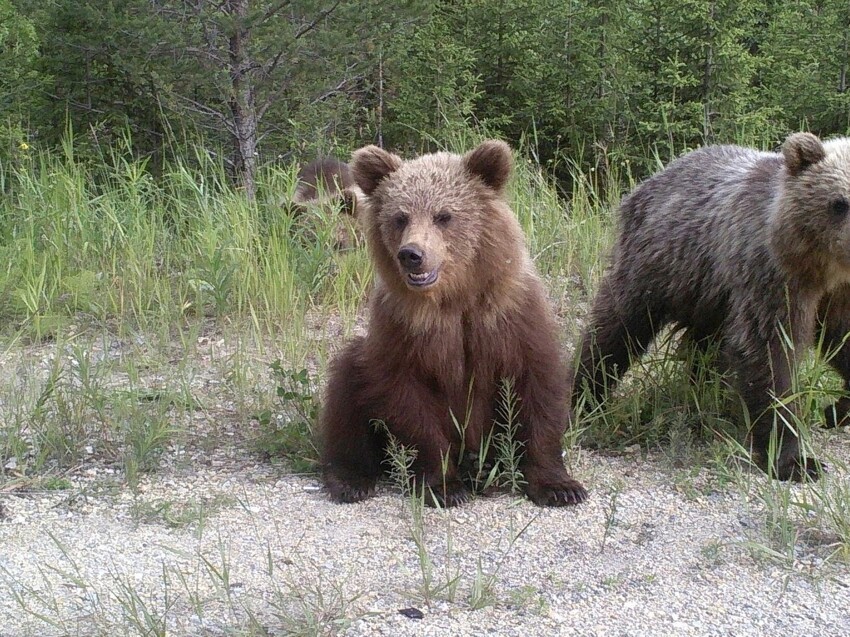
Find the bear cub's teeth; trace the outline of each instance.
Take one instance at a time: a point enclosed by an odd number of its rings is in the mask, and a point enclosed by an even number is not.
[[[437,271],[430,271],[430,272],[418,273],[408,273],[408,280],[411,285],[419,287],[430,285],[437,279]]]

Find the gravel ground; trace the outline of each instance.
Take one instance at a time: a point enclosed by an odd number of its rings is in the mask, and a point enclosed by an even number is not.
[[[244,400],[270,389],[266,368],[274,353],[244,350],[210,332],[199,335],[190,360],[182,347],[165,348],[140,339],[87,344],[86,351],[105,371],[99,382],[119,392],[128,384],[121,371],[125,359],[145,368],[139,387],[152,393],[186,382],[199,406],[179,425],[185,434],[168,449],[158,469],[131,491],[120,471],[95,454],[67,475],[66,489],[48,490],[46,481],[25,479],[12,467],[0,468],[0,637],[163,635],[221,636],[314,635],[797,635],[850,636],[850,569],[845,562],[824,560],[833,550],[835,534],[802,532],[808,527],[798,521],[790,527],[801,532],[790,559],[752,547],[772,548],[765,511],[755,495],[768,484],[764,475],[746,475],[743,487],[691,462],[678,463],[663,453],[608,455],[573,450],[571,471],[591,489],[590,500],[576,508],[548,510],[507,495],[481,497],[449,511],[424,510],[420,519],[408,500],[388,484],[372,499],[358,505],[333,505],[314,476],[293,476],[282,467],[247,454]],[[67,348],[47,345],[8,352],[0,361],[0,375],[16,384],[4,396],[32,394],[57,356],[70,356]],[[818,434],[818,443],[840,467],[850,466],[850,430]],[[848,477],[841,468],[830,475],[844,499],[833,502],[837,516],[850,517]],[[341,327],[319,325],[320,338],[339,338]],[[241,397],[228,394],[235,378],[246,377]],[[796,486],[791,496],[801,497],[809,487]]]
[[[415,524],[409,501],[386,485],[375,498],[357,505],[332,505],[314,477],[291,476],[273,465],[221,450],[202,461],[177,452],[164,470],[146,478],[133,495],[108,468],[89,468],[71,477],[73,488],[61,491],[0,490],[0,636],[164,634],[213,635],[339,634],[350,635],[850,635],[850,574],[845,564],[823,563],[817,551],[802,551],[792,567],[756,557],[748,542],[767,543],[759,508],[735,487],[715,488],[706,469],[682,482],[659,455],[601,456],[582,451],[573,469],[591,488],[591,499],[580,507],[547,511],[506,495],[483,497],[450,511],[425,510],[420,527]],[[420,537],[432,566],[428,595],[415,537]],[[850,446],[846,433],[829,441],[843,456]],[[422,611],[419,620],[399,613],[402,608]],[[474,611],[476,598],[485,606]]]

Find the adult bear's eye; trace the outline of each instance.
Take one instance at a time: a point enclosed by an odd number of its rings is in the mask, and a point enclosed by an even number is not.
[[[408,216],[404,214],[397,214],[393,219],[394,224],[398,230],[403,230],[407,226],[408,222]]]
[[[840,219],[845,217],[850,209],[850,205],[846,198],[841,197],[832,201],[829,207],[830,215],[836,219]]]
[[[434,222],[439,225],[444,227],[448,225],[451,220],[452,216],[448,211],[442,211],[434,216]]]

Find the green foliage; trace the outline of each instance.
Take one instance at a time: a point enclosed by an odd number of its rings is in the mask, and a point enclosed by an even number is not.
[[[232,176],[255,158],[243,156],[249,141],[261,161],[271,162],[291,154],[334,153],[339,146],[352,147],[375,131],[379,54],[391,41],[402,42],[423,6],[418,2],[393,7],[373,0],[351,3],[311,0],[288,3],[265,0],[236,0],[220,3],[174,0],[152,3],[142,0],[113,1],[59,0],[49,3],[19,0],[20,16],[3,3],[0,18],[11,10],[15,20],[0,20],[0,40],[18,24],[18,41],[8,40],[6,47],[27,45],[27,49],[8,56],[15,66],[6,74],[15,89],[23,72],[47,79],[38,104],[26,121],[39,132],[43,144],[58,146],[68,123],[82,135],[84,160],[96,156],[98,145],[110,146],[129,130],[139,155],[152,157],[154,171],[165,157],[181,155],[186,143],[174,144],[174,138],[204,136],[215,156],[223,158]],[[39,57],[34,55],[39,40],[42,44]],[[0,72],[8,70],[0,59]],[[363,33],[370,33],[365,47]]]
[[[633,363],[624,382],[627,388],[619,387],[600,405],[588,403],[581,421],[583,428],[581,441],[584,446],[625,450],[636,445],[651,449],[661,445],[687,448],[692,440],[702,438],[707,441],[730,438],[743,440],[747,430],[736,425],[742,415],[734,393],[730,392],[722,375],[716,371],[717,351],[701,353],[668,334],[660,337],[650,353]]]
[[[39,43],[36,31],[31,21],[17,10],[10,0],[0,0],[0,193],[3,189],[3,172],[12,165],[25,162],[29,156],[29,137],[27,129],[32,108],[40,85],[40,77],[36,67]]]
[[[162,34],[149,16],[151,4],[141,0],[95,2],[91,0],[59,0],[50,3],[20,2],[37,27],[41,46],[36,68],[46,79],[47,86],[31,119],[40,132],[42,143],[52,146],[60,144],[69,123],[84,135],[77,143],[84,141],[91,146],[81,149],[86,160],[95,154],[95,145],[119,143],[126,130],[130,132],[142,153],[148,153],[162,141],[164,131],[160,117],[155,84],[157,59],[150,54]]]
[[[129,0],[125,2],[3,0],[0,4],[0,112],[12,114],[1,123],[2,162],[26,160],[19,146],[37,133],[40,147],[58,147],[69,125],[78,133],[76,151],[83,162],[97,158],[101,148],[120,143],[129,130],[136,156],[151,157],[150,170],[157,175],[166,157],[188,157],[186,140],[202,135],[206,145],[199,162],[215,157],[232,176],[284,158],[334,154],[344,156],[353,148],[375,140],[394,148],[417,150],[439,146],[472,121],[516,144],[528,139],[536,157],[568,187],[573,166],[602,175],[629,160],[636,177],[653,170],[655,155],[665,160],[702,143],[740,141],[775,147],[788,132],[805,127],[823,135],[846,133],[850,124],[847,72],[850,61],[850,7],[840,0],[785,2],[774,0],[644,0],[615,4],[593,0],[511,0],[507,2],[425,0],[391,5],[373,0],[341,3],[319,0],[280,3],[269,0],[233,0],[226,3]]]
[[[437,7],[433,18],[413,27],[410,37],[394,39],[388,52],[390,62],[386,82],[395,89],[387,106],[388,121],[386,135],[394,146],[415,148],[423,142],[446,139],[457,126],[463,128],[467,119],[472,116],[474,104],[480,93],[474,71],[475,54],[465,43],[453,38],[449,28],[451,9],[447,7]]]
[[[761,19],[765,25],[763,42],[759,51],[758,81],[764,101],[776,99],[776,117],[789,129],[805,127],[822,134],[841,132],[846,133],[850,127],[850,94],[848,90],[848,66],[850,62],[850,5],[840,0],[802,0],[798,2],[781,2],[765,0]]]
[[[630,54],[623,73],[617,80],[633,130],[627,132],[646,147],[657,141],[664,144],[666,157],[673,157],[684,149],[703,142],[733,138],[741,117],[754,117],[750,86],[754,63],[753,57],[742,44],[752,22],[752,12],[749,4],[724,0],[691,0],[669,4],[661,0],[645,0],[631,4],[629,20],[621,26],[622,45]]]
[[[38,55],[38,41],[35,29],[31,21],[19,13],[10,0],[0,0],[0,112],[16,112],[23,102],[22,97],[27,88],[26,83],[32,80],[32,67]]]
[[[278,359],[269,366],[276,384],[276,395],[278,399],[278,410],[264,410],[257,417],[260,428],[260,434],[256,442],[258,450],[265,455],[272,457],[282,456],[290,462],[294,471],[301,472],[312,470],[318,461],[318,452],[315,446],[314,432],[319,412],[319,403],[316,397],[316,389],[306,369],[294,370],[284,368],[282,363]]]

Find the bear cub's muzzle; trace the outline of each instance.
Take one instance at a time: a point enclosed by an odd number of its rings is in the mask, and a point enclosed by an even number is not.
[[[427,287],[436,282],[438,274],[437,269],[429,270],[426,269],[426,256],[424,250],[418,245],[414,243],[410,243],[402,246],[397,255],[398,260],[402,268],[406,273],[406,283],[410,286],[416,288],[422,288]]]

